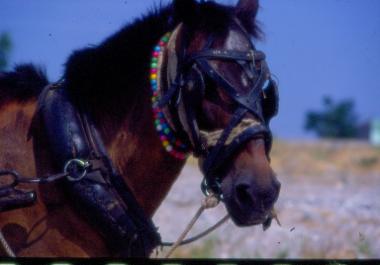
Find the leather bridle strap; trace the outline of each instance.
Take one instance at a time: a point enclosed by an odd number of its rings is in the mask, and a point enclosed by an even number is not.
[[[221,135],[216,144],[211,150],[209,154],[207,155],[202,168],[205,178],[202,184],[202,188],[203,192],[208,193],[207,189],[210,188],[217,194],[221,194],[219,185],[218,187],[218,183],[215,178],[211,173],[216,167],[216,163],[222,149],[228,137],[233,129],[241,120],[247,112],[247,109],[239,108],[235,113],[232,118],[228,126],[224,130]]]
[[[203,50],[198,52],[194,54],[190,57],[191,62],[192,61],[205,58],[212,60],[213,59],[219,59],[230,60],[237,61],[235,60],[248,61],[260,61],[265,60],[265,55],[263,52],[257,51],[245,52],[232,50],[210,49],[205,49]]]
[[[158,107],[161,108],[167,105],[178,92],[178,91],[183,84],[179,75],[178,74],[176,78],[168,90],[159,101],[158,103]]]
[[[221,167],[233,153],[238,148],[244,143],[258,135],[263,135],[266,142],[266,149],[270,150],[271,134],[267,127],[261,124],[257,124],[253,125],[241,132],[230,141],[232,142],[226,142],[231,136],[232,132],[242,120],[249,110],[241,107],[235,112],[226,128],[224,129],[216,143],[207,155],[202,165],[202,170],[205,177],[201,187],[204,193],[208,194],[208,189],[210,189],[219,196],[221,193],[220,186],[218,176],[215,171]]]
[[[239,106],[233,115],[230,122],[221,134],[217,142],[205,156],[202,168],[205,178],[202,184],[202,190],[207,194],[209,188],[216,194],[221,194],[219,182],[215,174],[215,170],[220,167],[233,152],[234,150],[244,142],[255,136],[260,134],[264,135],[266,141],[267,153],[270,147],[271,136],[265,122],[262,111],[258,103],[261,99],[262,88],[267,80],[270,79],[269,70],[264,60],[265,56],[263,53],[252,50],[245,52],[226,50],[214,50],[208,49],[192,54],[187,61],[188,64],[197,64],[203,72],[230,96]],[[260,66],[259,75],[250,92],[247,96],[239,95],[238,91],[222,76],[210,65],[209,60],[231,60],[240,64],[247,73],[246,65],[251,63],[255,67],[254,61],[260,61]],[[255,125],[240,134],[230,143],[226,146],[226,141],[232,131],[239,123],[248,112],[252,114],[260,120],[260,124]]]
[[[231,98],[237,103],[241,106],[247,109],[258,118],[262,121],[264,121],[262,114],[263,113],[256,111],[259,110],[252,107],[255,106],[255,102],[260,98],[261,88],[266,80],[264,74],[265,68],[262,64],[259,77],[251,91],[249,95],[244,97],[240,95],[232,85],[215,70],[211,67],[208,61],[204,59],[199,59],[195,61],[205,73],[223,89],[224,89]]]

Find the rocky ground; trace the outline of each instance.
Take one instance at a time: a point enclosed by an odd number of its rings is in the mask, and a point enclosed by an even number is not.
[[[276,206],[282,226],[278,227],[275,221],[265,233],[260,226],[240,228],[229,221],[210,235],[194,244],[180,248],[175,252],[174,257],[258,258],[380,258],[380,150],[372,147],[363,142],[331,141],[295,142],[275,142],[272,154],[272,164],[282,183],[280,198]],[[198,209],[202,196],[199,186],[202,177],[195,164],[190,162],[187,165],[165,201],[154,216],[154,220],[159,229],[164,240],[175,240]],[[216,208],[209,210],[202,216],[191,234],[199,232],[213,224],[226,213],[222,204]]]

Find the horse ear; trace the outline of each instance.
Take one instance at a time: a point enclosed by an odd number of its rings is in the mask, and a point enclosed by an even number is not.
[[[258,24],[260,24],[256,21],[256,17],[259,7],[259,0],[240,0],[235,8],[235,14],[247,31],[249,33],[254,37],[258,39],[262,38],[263,34]]]
[[[251,19],[255,19],[259,8],[259,0],[239,0],[235,9],[236,14],[238,18],[242,20]]]
[[[192,24],[196,18],[196,14],[198,6],[196,0],[175,0],[173,1],[174,15],[175,19],[178,21],[184,22],[186,24]]]

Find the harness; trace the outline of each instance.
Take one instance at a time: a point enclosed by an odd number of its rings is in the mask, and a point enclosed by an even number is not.
[[[265,53],[256,50],[247,33],[237,20],[237,25],[250,44],[250,50],[244,51],[211,49],[216,37],[210,35],[203,50],[187,55],[185,39],[186,31],[185,26],[181,24],[176,28],[171,37],[162,64],[163,71],[160,75],[161,95],[159,107],[164,109],[163,113],[175,131],[192,147],[194,155],[200,158],[200,166],[205,176],[201,186],[203,192],[207,195],[211,192],[217,195],[222,199],[222,193],[220,187],[221,179],[218,175],[218,170],[224,165],[237,149],[250,139],[264,137],[268,158],[272,143],[272,137],[269,127],[269,120],[278,113],[278,90],[265,61]],[[207,78],[223,90],[236,105],[231,119],[225,128],[213,131],[206,131],[199,128],[196,111],[200,101],[205,97],[206,82]],[[237,89],[211,65],[210,60],[233,62],[240,66],[253,83],[252,87],[246,95],[239,94]]]
[[[147,217],[135,198],[133,194],[113,165],[109,157],[99,134],[92,120],[86,111],[75,106],[71,102],[66,90],[64,81],[46,87],[40,96],[36,116],[43,125],[55,163],[55,167],[58,172],[63,169],[63,173],[46,177],[30,179],[21,177],[16,171],[0,171],[0,175],[9,175],[13,178],[11,183],[6,186],[2,186],[0,195],[4,195],[0,201],[0,211],[13,209],[31,205],[36,199],[35,193],[16,190],[15,186],[19,183],[47,183],[60,180],[60,185],[74,205],[87,219],[105,239],[111,250],[121,257],[148,257],[154,248],[160,244],[161,239],[151,219]],[[13,194],[13,199],[10,198],[7,194]]]

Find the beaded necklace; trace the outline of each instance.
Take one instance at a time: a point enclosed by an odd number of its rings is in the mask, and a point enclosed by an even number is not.
[[[159,44],[155,46],[152,54],[150,74],[150,80],[152,92],[152,104],[154,119],[154,125],[159,135],[162,145],[167,152],[172,156],[180,160],[186,159],[188,150],[187,146],[179,139],[175,136],[168,123],[165,118],[164,114],[158,105],[159,97],[159,92],[160,88],[159,83],[159,70],[160,60],[162,60],[162,53],[166,46],[169,40],[171,33],[167,33],[160,39]]]

